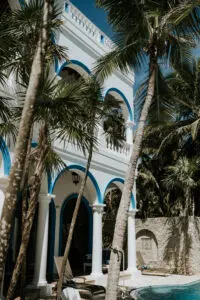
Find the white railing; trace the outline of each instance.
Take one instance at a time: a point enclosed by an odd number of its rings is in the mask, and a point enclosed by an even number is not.
[[[71,3],[67,1],[65,1],[65,8],[64,6],[65,12],[65,16],[68,18],[77,25],[78,25],[79,29],[85,33],[91,38],[101,45],[104,46],[109,49],[113,48],[114,45],[111,39],[110,39],[96,26],[79,10]]]
[[[110,152],[120,155],[127,157],[129,157],[131,153],[131,145],[125,142],[124,143],[122,146],[118,147],[115,146],[111,143],[107,143],[106,148],[108,152]]]
[[[98,132],[99,150],[101,149],[106,152],[118,155],[128,158],[130,157],[132,148],[132,145],[125,142],[124,143],[121,147],[117,147],[111,142],[107,140],[106,142],[106,137],[104,133],[103,128],[100,126],[99,125]]]

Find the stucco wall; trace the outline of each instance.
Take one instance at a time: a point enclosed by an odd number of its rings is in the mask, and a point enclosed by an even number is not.
[[[195,218],[191,217],[189,219],[181,217],[179,218],[150,218],[144,221],[145,220],[136,219],[137,257],[137,261],[138,265],[145,264],[151,267],[164,267],[169,269],[171,273],[188,274],[190,275],[200,273],[200,218],[196,217]]]

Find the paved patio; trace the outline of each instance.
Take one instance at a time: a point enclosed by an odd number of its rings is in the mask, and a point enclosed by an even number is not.
[[[186,284],[197,281],[200,281],[200,274],[191,276],[176,275],[170,274],[170,275],[166,277],[162,276],[158,276],[144,275],[138,274],[134,277],[133,275],[130,279],[130,275],[126,275],[125,271],[124,273],[121,272],[120,284],[121,286],[125,286],[133,288],[138,288],[150,286],[155,285],[177,285]],[[100,284],[106,287],[107,275],[105,275],[95,281],[96,284]]]

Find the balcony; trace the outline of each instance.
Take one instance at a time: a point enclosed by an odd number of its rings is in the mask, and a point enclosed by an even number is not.
[[[95,42],[104,47],[108,50],[107,51],[111,50],[114,46],[114,44],[111,39],[110,39],[96,26],[77,8],[71,3],[69,1],[65,1],[64,11],[65,9],[64,15],[67,19],[68,20],[78,27],[79,29],[80,30]]]

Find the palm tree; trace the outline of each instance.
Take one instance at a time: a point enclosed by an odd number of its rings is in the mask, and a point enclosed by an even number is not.
[[[194,40],[199,34],[199,15],[197,12],[199,8],[199,1],[184,1],[184,4],[177,1],[140,1],[142,2],[126,0],[120,2],[116,0],[96,0],[97,4],[105,9],[108,13],[108,18],[116,34],[116,47],[109,53],[99,60],[98,66],[96,67],[97,77],[103,79],[118,67],[121,71],[126,72],[133,68],[140,67],[146,62],[149,64],[149,74],[148,87],[145,100],[138,125],[132,154],[130,160],[120,205],[118,212],[112,248],[111,259],[107,285],[106,300],[112,299],[115,300],[117,296],[117,285],[119,277],[121,259],[118,259],[122,247],[127,220],[131,194],[133,187],[137,162],[141,148],[144,129],[154,93],[156,82],[158,63],[162,62],[179,65],[183,59],[190,59],[190,53],[189,48],[194,45]]]
[[[153,124],[150,119],[146,129],[146,133],[143,142],[143,151],[152,155],[151,164],[151,168],[158,178],[163,173],[164,169],[169,167],[173,169],[177,164],[177,160],[182,159],[184,163],[188,159],[192,167],[193,163],[194,159],[198,167],[199,139],[199,86],[200,62],[198,58],[197,60],[193,60],[191,64],[185,63],[173,73],[167,76],[166,80],[166,84],[168,87],[168,99],[171,99],[171,103],[176,98],[176,102],[171,105],[169,116],[171,115],[171,120],[167,122],[163,122],[163,124],[155,122]],[[163,198],[174,198],[170,205],[170,210],[172,213],[173,203],[176,203],[178,211],[182,213],[183,206],[182,202],[183,198],[186,203],[189,201],[185,197],[187,194],[182,186],[177,181],[173,181],[176,186],[176,193],[173,193],[173,190],[167,188],[168,194]],[[156,164],[162,167],[159,175],[158,173],[158,168],[153,168],[153,162],[157,161]],[[198,176],[196,176],[194,180],[198,180]],[[161,181],[160,183],[161,189],[163,189]],[[189,172],[187,177],[190,178]]]
[[[119,101],[112,98],[107,99],[104,103],[102,100],[102,90],[100,85],[94,77],[90,77],[90,78],[86,80],[81,91],[81,97],[83,105],[83,112],[86,114],[89,121],[88,126],[88,132],[90,137],[90,141],[88,149],[88,156],[85,170],[75,207],[73,214],[68,236],[63,259],[59,276],[57,287],[57,299],[60,299],[62,288],[63,279],[68,257],[71,245],[74,229],[75,227],[79,209],[86,185],[88,174],[90,167],[93,153],[95,146],[98,142],[96,139],[97,126],[103,119],[105,123],[111,116],[116,115],[112,113],[119,109],[120,105]],[[113,132],[114,131],[110,130],[111,126],[107,127],[104,126],[105,132],[109,138],[113,140],[117,143],[122,143],[124,136],[121,134],[119,138],[119,133],[117,132],[118,136],[114,136]],[[121,124],[122,120],[121,115],[119,115],[117,120],[117,117],[113,118],[115,121]]]
[[[195,178],[198,170],[198,166],[199,162],[197,158],[189,159],[186,157],[180,157],[177,161],[175,165],[166,167],[166,172],[165,177],[163,180],[164,184],[168,190],[174,190],[174,189],[178,190],[182,192],[179,196],[180,198],[182,209],[180,209],[181,213],[182,216],[186,217],[186,216],[190,215],[194,216],[194,212],[195,208],[194,203],[194,197],[193,192],[196,187],[197,187],[198,183]]]
[[[82,83],[67,84],[61,80],[59,82],[56,77],[51,78],[49,73],[50,71],[49,67],[41,79],[34,114],[34,122],[40,126],[39,135],[39,139],[37,148],[31,152],[27,154],[28,163],[25,171],[28,172],[30,164],[34,164],[35,168],[34,175],[30,178],[31,185],[29,189],[30,198],[27,212],[23,212],[25,215],[24,225],[22,231],[22,239],[15,267],[12,276],[6,299],[12,299],[24,260],[25,260],[26,252],[36,209],[38,195],[40,190],[42,178],[45,169],[52,174],[61,169],[65,165],[52,148],[52,141],[55,137],[55,130],[62,139],[73,142],[84,151],[89,141],[90,136],[87,132],[87,127],[82,126],[85,117],[80,104],[81,100],[80,92]],[[17,117],[22,112],[22,107],[17,107],[15,116]],[[26,184],[28,184],[28,174],[24,174],[25,178],[24,177],[23,188],[26,179]],[[25,192],[23,197],[27,196],[27,192]],[[25,96],[20,92],[20,97]],[[76,102],[79,97],[80,101]]]
[[[55,27],[58,28],[58,22],[55,20],[57,15],[53,5],[50,7],[50,2],[46,0],[40,4],[37,0],[33,6],[34,1],[29,4],[25,4],[21,10],[17,10],[11,13],[10,19],[10,31],[16,40],[17,46],[16,45],[17,51],[15,57],[16,61],[9,65],[12,71],[17,69],[16,75],[23,79],[29,77],[29,84],[26,93],[26,100],[24,103],[23,111],[20,123],[15,149],[15,158],[10,172],[8,185],[6,191],[5,199],[0,226],[0,233],[1,237],[0,246],[0,283],[2,278],[6,255],[9,244],[9,239],[11,230],[11,226],[15,209],[17,196],[20,186],[23,170],[27,152],[27,148],[31,127],[33,122],[34,110],[40,81],[42,74],[44,64],[46,63],[48,50],[50,47],[51,34],[52,32],[51,28]],[[30,16],[33,17],[33,22],[30,22]],[[33,7],[38,9],[33,11]],[[27,63],[27,68],[25,67]]]

